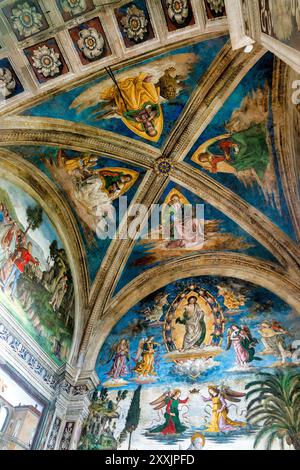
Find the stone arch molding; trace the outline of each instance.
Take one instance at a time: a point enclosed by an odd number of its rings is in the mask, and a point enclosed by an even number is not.
[[[205,253],[174,260],[167,262],[162,266],[155,267],[144,272],[128,284],[109,302],[100,321],[98,320],[91,339],[83,367],[88,370],[92,370],[95,366],[98,354],[107,337],[112,329],[129,310],[140,301],[152,293],[175,281],[185,279],[190,277],[215,276],[231,277],[250,282],[266,289],[278,296],[300,314],[300,285],[279,266],[274,263],[260,260],[246,255],[231,253]]]
[[[75,296],[75,320],[72,345],[68,360],[70,364],[75,363],[81,339],[82,332],[86,321],[85,314],[87,310],[89,287],[89,281],[84,249],[81,237],[74,217],[69,207],[66,203],[63,197],[54,185],[42,172],[18,155],[8,150],[0,149],[0,177],[14,183],[37,201],[44,210],[51,221],[60,238],[67,253],[73,280]]]
[[[135,201],[142,202],[148,206],[157,201],[162,190],[170,180],[181,185],[200,197],[207,203],[215,207],[238,224],[274,255],[288,275],[296,281],[299,276],[299,247],[262,213],[234,193],[183,160],[190,148],[246,74],[267,51],[256,45],[245,61],[245,57],[242,51],[233,51],[227,43],[197,86],[182,115],[173,130],[163,148],[159,149],[147,144],[112,132],[58,119],[23,116],[13,117],[7,114],[0,124],[0,140],[4,146],[21,145],[40,145],[61,146],[80,151],[87,151],[106,156],[145,168],[147,173],[135,197]],[[116,284],[125,266],[133,247],[132,243],[115,240],[110,245],[89,294],[88,316],[80,349],[80,365],[87,353],[87,362],[93,345],[93,339],[100,323],[105,320],[105,312],[110,304]],[[167,157],[172,163],[171,173],[163,177],[155,173],[155,163],[158,159]]]

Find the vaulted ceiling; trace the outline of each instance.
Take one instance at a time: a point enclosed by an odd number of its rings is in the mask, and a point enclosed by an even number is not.
[[[299,206],[293,204],[293,196],[298,192],[293,137],[285,132],[293,127],[293,118],[286,103],[286,87],[291,75],[289,68],[257,44],[250,53],[232,50],[227,30],[225,11],[220,1],[131,1],[61,0],[56,2],[4,1],[0,5],[0,81],[3,100],[0,104],[0,177],[11,180],[36,197],[51,220],[67,252],[74,281],[77,317],[71,359],[74,363],[80,358],[87,368],[93,369],[100,346],[116,321],[146,295],[179,278],[211,274],[237,277],[267,287],[299,311],[300,294],[297,282],[299,274]],[[174,191],[191,204],[205,204],[206,242],[203,249],[177,250],[164,249],[122,236],[133,221],[134,211],[118,219],[118,238],[102,240],[97,235],[97,217],[86,210],[70,177],[86,167],[99,174],[109,194],[111,185],[117,184],[119,193],[110,199],[110,205],[119,210],[119,195],[126,195],[133,211],[133,203],[143,204],[147,209],[139,221],[142,227],[150,217],[152,204],[166,202]],[[235,143],[244,157],[237,164],[229,155]],[[145,121],[136,111],[153,112]]]

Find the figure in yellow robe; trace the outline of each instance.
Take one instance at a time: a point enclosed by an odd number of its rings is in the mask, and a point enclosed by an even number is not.
[[[239,397],[245,396],[244,394],[227,390],[224,394],[216,387],[209,387],[208,389],[210,397],[208,398],[201,396],[205,402],[212,402],[212,411],[211,422],[207,432],[211,432],[213,433],[234,431],[235,429],[240,427],[244,427],[246,424],[245,422],[235,421],[231,420],[228,416],[228,407],[225,398],[236,402],[239,401]]]
[[[163,128],[163,115],[160,103],[160,88],[151,82],[152,77],[149,74],[141,73],[136,77],[121,79],[118,82],[118,87],[114,86],[101,93],[100,98],[107,101],[114,101],[117,107],[117,113],[121,118],[124,124],[132,131],[138,135],[148,140],[154,141],[158,141],[161,135]]]
[[[89,155],[84,155],[79,158],[70,158],[62,157],[62,161],[64,167],[68,173],[72,173],[75,170],[88,170],[94,167],[98,161],[98,157],[93,157]]]
[[[138,375],[145,376],[152,375],[156,375],[154,368],[154,358],[155,350],[159,344],[153,341],[153,336],[152,336],[140,341],[138,350],[136,358],[137,364],[133,369]]]

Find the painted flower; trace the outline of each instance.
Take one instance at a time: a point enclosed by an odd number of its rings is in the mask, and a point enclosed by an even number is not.
[[[94,28],[90,28],[82,30],[79,34],[80,38],[77,43],[79,48],[87,59],[93,59],[99,57],[103,53],[104,47],[104,39],[101,33]]]
[[[2,95],[2,97],[7,97],[12,94],[16,87],[16,83],[12,73],[8,68],[2,67],[0,69],[0,95]]]
[[[37,11],[36,7],[30,5],[26,2],[18,4],[15,8],[12,9],[12,13],[11,20],[13,24],[13,28],[18,31],[19,35],[26,37],[30,36],[40,31],[40,30],[43,25],[42,19],[42,15]]]
[[[127,34],[128,38],[136,41],[141,40],[144,38],[145,33],[147,33],[147,27],[148,21],[145,16],[144,12],[133,5],[127,9],[127,15],[122,18],[121,22],[124,28],[125,33]]]
[[[184,24],[189,15],[189,8],[187,0],[167,0],[168,14],[168,15],[170,19],[178,24]]]
[[[36,69],[45,77],[53,76],[59,73],[59,68],[61,64],[60,57],[59,53],[55,52],[53,48],[49,48],[45,45],[41,46],[33,52],[33,64]]]
[[[64,12],[68,13],[74,16],[78,15],[86,10],[87,6],[86,4],[86,0],[60,0],[61,6]]]
[[[222,13],[225,7],[225,3],[224,0],[207,0],[207,1],[209,5],[211,10],[215,12],[216,14],[218,13]]]

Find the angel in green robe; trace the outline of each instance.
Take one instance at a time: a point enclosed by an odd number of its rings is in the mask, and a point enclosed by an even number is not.
[[[179,410],[178,408],[179,404],[186,404],[189,399],[189,397],[183,400],[180,399],[181,391],[177,389],[170,392],[166,392],[161,396],[157,399],[150,403],[154,408],[154,410],[159,410],[166,407],[164,415],[164,423],[148,430],[151,433],[160,433],[164,435],[180,434],[184,432],[187,428],[181,423],[179,415]]]

